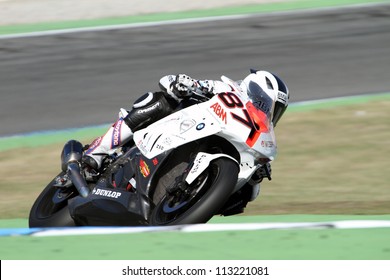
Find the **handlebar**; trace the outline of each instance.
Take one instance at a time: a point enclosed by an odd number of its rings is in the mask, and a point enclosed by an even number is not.
[[[200,93],[194,90],[192,90],[191,93],[192,93],[190,97],[191,98],[192,98],[198,101],[203,102],[207,101],[214,95],[210,93],[206,93],[206,94],[202,92],[203,93]]]

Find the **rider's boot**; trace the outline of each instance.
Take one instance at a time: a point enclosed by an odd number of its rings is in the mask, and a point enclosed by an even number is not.
[[[108,130],[104,135],[97,138],[90,144],[82,159],[83,163],[94,170],[100,169],[103,159],[108,155],[112,154],[118,147],[122,146],[133,138],[133,133],[132,131],[125,122],[124,118],[127,113],[128,112],[121,108],[121,112],[119,114],[119,118]]]

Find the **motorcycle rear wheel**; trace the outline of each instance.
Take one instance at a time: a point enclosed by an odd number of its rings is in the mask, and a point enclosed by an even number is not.
[[[175,194],[166,193],[157,204],[153,210],[150,219],[150,225],[157,226],[205,223],[212,218],[225,203],[228,199],[233,191],[237,180],[239,168],[235,162],[227,158],[219,158],[212,162],[209,166],[196,181],[189,186],[190,190],[190,194],[183,197],[179,197]]]
[[[57,188],[53,186],[55,179],[53,179],[45,188],[38,197],[34,203],[30,211],[29,218],[29,228],[42,227],[56,227],[75,226],[75,222],[70,215],[68,208],[68,199],[72,197],[72,193],[67,190],[67,192],[62,192]],[[60,199],[55,199],[55,197],[61,195],[67,195],[68,197],[62,200]],[[63,173],[58,174],[63,176]]]

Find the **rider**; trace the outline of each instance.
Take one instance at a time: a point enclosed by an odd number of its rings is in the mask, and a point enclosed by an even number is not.
[[[132,139],[133,133],[166,116],[175,111],[181,101],[188,99],[194,92],[205,95],[217,94],[223,92],[228,92],[232,90],[230,85],[218,80],[196,80],[184,74],[177,75],[168,75],[160,79],[159,86],[162,91],[154,92],[148,92],[135,101],[132,107],[132,110],[128,111],[122,108],[119,113],[119,118],[109,129],[105,135],[99,137],[92,142],[85,154],[83,158],[83,162],[94,170],[98,170],[101,166],[103,158],[107,155],[113,153],[116,149]],[[276,96],[276,100],[273,115],[273,124],[275,127],[288,105],[289,93],[287,87],[283,81],[275,75],[266,71],[251,70],[251,73],[241,81],[236,81],[244,92],[255,82],[259,86],[266,92],[270,92]],[[270,167],[268,163],[258,175],[258,184],[265,177],[270,178]]]

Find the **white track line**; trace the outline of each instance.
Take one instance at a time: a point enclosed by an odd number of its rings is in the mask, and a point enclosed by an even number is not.
[[[347,221],[319,222],[271,223],[246,223],[224,224],[203,224],[176,226],[152,227],[87,227],[65,228],[59,228],[31,229],[31,233],[25,232],[21,234],[9,232],[8,236],[15,235],[48,236],[90,235],[111,234],[129,234],[151,232],[205,232],[228,231],[244,231],[267,230],[284,230],[288,229],[292,230],[297,229],[359,229],[382,228],[390,228],[390,220],[345,220]]]
[[[241,19],[260,15],[258,14],[250,14],[226,16],[219,16],[200,18],[196,18],[173,20],[142,23],[112,25],[93,27],[89,27],[65,29],[46,31],[25,33],[5,35],[0,35],[0,40],[4,39],[23,38],[29,37],[48,36],[71,33],[98,31],[116,30],[164,25],[182,24],[217,21]],[[354,4],[345,6],[333,7],[309,8],[300,10],[286,11],[278,11],[260,14],[264,17],[270,17],[283,15],[300,14],[306,14],[316,12],[324,12],[346,10],[358,8],[365,8],[378,6],[388,4],[387,2],[379,2],[375,3]]]

